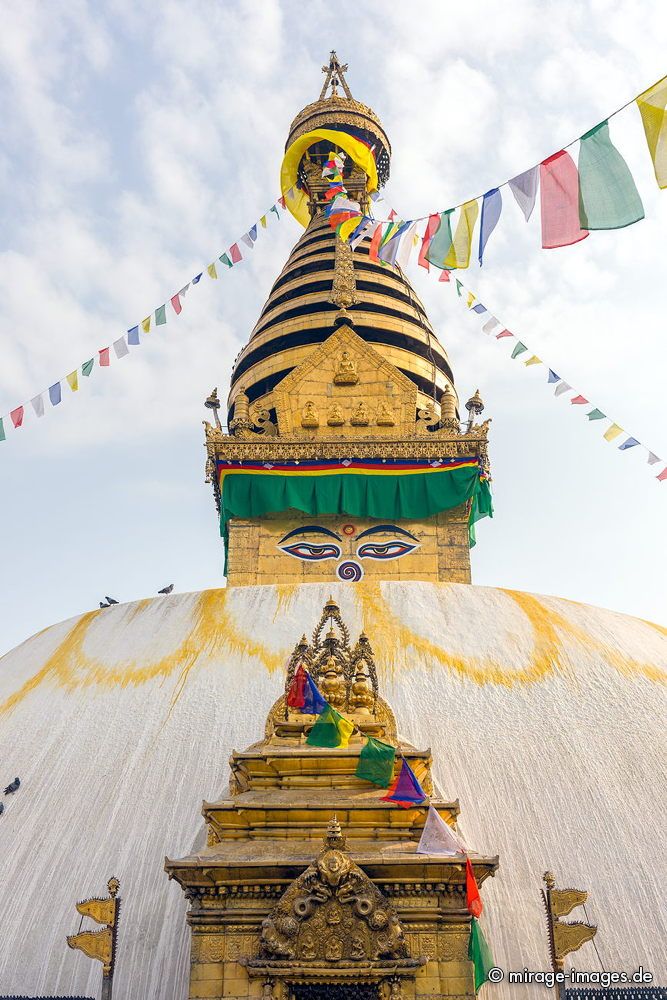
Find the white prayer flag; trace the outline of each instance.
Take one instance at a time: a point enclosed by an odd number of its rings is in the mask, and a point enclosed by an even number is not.
[[[499,325],[499,321],[495,317],[491,317],[482,327],[482,331],[486,334],[490,334],[495,326]]]
[[[118,359],[122,358],[129,353],[129,349],[126,341],[124,337],[123,337],[113,342],[114,350]]]
[[[354,250],[359,243],[368,235],[372,235],[377,227],[377,226],[382,224],[378,223],[373,220],[369,220],[363,227],[358,234],[358,235],[349,241],[351,249]]]
[[[31,403],[35,413],[38,418],[44,416],[45,409],[43,396],[41,394],[31,399]]]
[[[405,270],[408,265],[410,257],[415,245],[414,239],[417,223],[415,222],[407,229],[401,237],[398,251],[396,255],[396,263],[401,269]]]
[[[561,381],[556,387],[554,394],[557,397],[566,392],[571,390],[572,386],[563,381]]]
[[[527,222],[533,210],[537,194],[539,177],[539,166],[536,166],[508,181],[508,183],[514,197],[522,211]]]
[[[436,809],[430,804],[427,817],[417,850],[419,854],[455,856],[467,853],[467,849],[460,838],[456,835],[452,829],[440,816]]]
[[[249,233],[245,233],[241,238],[244,243],[252,250],[254,244],[252,239]]]
[[[648,453],[648,465],[654,465],[660,461],[660,457],[650,451]]]

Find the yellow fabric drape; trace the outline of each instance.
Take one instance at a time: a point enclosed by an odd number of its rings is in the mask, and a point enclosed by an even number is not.
[[[305,193],[296,189],[298,166],[306,150],[313,144],[321,140],[328,141],[343,149],[368,176],[368,192],[376,191],[378,186],[377,168],[371,151],[364,143],[345,132],[322,128],[313,130],[296,139],[286,152],[281,167],[281,192],[284,198],[289,190],[295,187],[293,199],[286,199],[286,206],[292,214],[306,228],[310,221],[310,214],[308,210],[308,198]]]
[[[479,211],[478,202],[474,200],[466,203],[461,207],[453,241],[444,263],[444,268],[468,268],[470,261],[472,237]]]
[[[653,162],[656,177],[658,184],[661,189],[667,188],[667,76],[638,97],[636,101],[640,112],[648,146]]]

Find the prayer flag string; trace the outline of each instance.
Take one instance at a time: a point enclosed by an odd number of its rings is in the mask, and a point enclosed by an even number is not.
[[[363,213],[357,203],[347,198],[343,180],[345,153],[331,150],[322,175],[330,181],[328,216],[339,236],[354,248],[362,237],[372,231],[370,259],[392,264],[401,259],[414,237],[416,224],[427,222],[418,261],[428,269],[430,263],[441,269],[460,269],[469,267],[475,227],[479,216],[478,261],[481,267],[488,240],[499,223],[502,207],[502,188],[508,187],[527,221],[531,217],[539,188],[543,250],[573,245],[586,238],[592,230],[621,229],[644,219],[644,208],[630,170],[609,136],[609,121],[633,103],[637,103],[659,187],[667,188],[667,81],[665,77],[609,115],[592,128],[537,164],[485,192],[452,207],[403,221],[392,210],[384,221]],[[578,163],[566,152],[579,142]],[[457,218],[455,228],[451,225],[456,212]]]
[[[663,465],[662,471],[657,474],[656,479],[660,482],[667,482],[667,466],[661,458],[615,422],[585,396],[577,391],[541,358],[532,352],[526,359],[520,358],[525,367],[542,366],[547,370],[546,384],[554,386],[554,397],[560,397],[572,393],[569,400],[571,405],[583,407],[589,421],[605,420],[608,424],[602,436],[610,443],[624,437],[616,446],[619,451],[626,451],[638,446],[647,452],[647,461],[650,466]],[[469,313],[476,313],[482,322],[481,331],[499,341],[510,337],[512,341],[512,350],[509,356],[514,361],[531,350],[478,300],[476,296],[458,279],[456,279],[457,295]]]
[[[97,350],[97,365],[102,368],[111,366],[111,347],[117,361],[132,353],[129,347],[140,346],[140,333],[149,334],[152,328],[166,325],[170,315],[180,316],[183,308],[183,299],[190,288],[198,285],[205,271],[211,279],[218,279],[218,263],[230,268],[244,259],[238,243],[242,243],[251,250],[259,233],[257,222],[225,252],[195,275],[189,282],[168,298],[139,323],[129,328],[123,336],[113,341],[111,345]],[[63,389],[66,384],[73,393],[80,388],[79,374],[88,378],[95,369],[95,357],[85,361],[76,369],[54,382],[30,399],[31,408],[38,419],[45,415],[45,397],[49,399],[51,406],[57,406],[63,399]],[[0,417],[0,443],[7,440],[7,429],[19,430],[24,425],[24,418],[27,412],[27,404],[23,403]],[[284,209],[284,198],[279,198],[259,221],[261,228],[266,228],[267,220],[272,212],[280,220],[279,206]]]

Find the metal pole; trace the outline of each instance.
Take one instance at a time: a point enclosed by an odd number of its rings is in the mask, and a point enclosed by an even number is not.
[[[108,977],[103,975],[102,986],[101,1000],[112,1000],[112,983],[113,981],[111,976]]]

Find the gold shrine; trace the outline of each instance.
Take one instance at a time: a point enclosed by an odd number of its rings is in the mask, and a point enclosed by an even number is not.
[[[417,749],[397,736],[394,714],[379,692],[378,675],[370,640],[363,632],[354,645],[336,603],[328,600],[310,642],[304,637],[295,646],[285,677],[285,692],[269,710],[263,740],[232,756],[229,798],[203,805],[208,845],[195,855],[164,863],[169,876],[180,883],[190,903],[188,918],[192,936],[189,1000],[254,997],[264,1000],[343,1000],[411,1000],[435,996],[474,1000],[473,964],[467,959],[471,920],[466,908],[465,858],[415,853],[430,803],[446,823],[455,828],[459,802],[443,800],[432,782],[430,750]],[[387,791],[355,776],[361,748],[369,735],[395,745],[417,776],[427,798],[423,804],[405,809],[381,798]],[[286,694],[300,664],[307,669],[324,697],[357,727],[346,748],[327,749],[308,745],[305,740],[317,717],[288,708]],[[498,859],[470,854],[478,884],[497,871]]]

